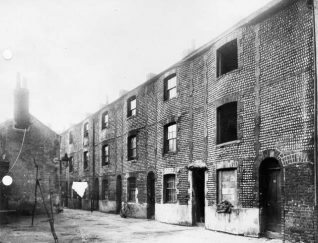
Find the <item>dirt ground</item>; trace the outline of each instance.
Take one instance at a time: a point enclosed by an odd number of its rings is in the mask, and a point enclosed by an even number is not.
[[[54,224],[59,243],[64,242],[122,242],[181,242],[183,243],[192,242],[205,243],[203,242],[232,243],[274,243],[283,242],[280,240],[270,240],[263,238],[254,238],[238,236],[206,230],[202,227],[189,227],[166,224],[151,220],[126,218],[122,218],[118,215],[102,213],[94,211],[94,212],[79,210],[64,209],[62,213],[55,215]],[[0,225],[0,243],[25,243],[54,242],[50,229],[49,223],[45,216],[36,216],[33,228],[31,225],[31,217],[21,217],[17,219],[10,218],[10,224]]]

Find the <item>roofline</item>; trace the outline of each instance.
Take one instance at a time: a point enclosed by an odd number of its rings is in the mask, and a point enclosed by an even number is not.
[[[200,53],[204,52],[208,49],[215,43],[222,38],[235,30],[243,26],[260,21],[265,18],[269,15],[274,13],[298,0],[273,0],[267,4],[254,12],[247,17],[243,19],[233,26],[225,31],[221,34],[192,52],[183,58],[179,61],[175,63],[141,84],[116,99],[110,103],[97,110],[97,111],[86,117],[80,122],[73,125],[64,131],[59,134],[63,134],[70,130],[70,128],[77,126],[84,122],[86,120],[97,115],[100,111],[104,110],[108,106],[113,105],[124,97],[137,90],[144,86],[145,86],[155,81],[160,78],[163,74],[172,69],[177,67],[182,63],[187,61],[194,57]]]

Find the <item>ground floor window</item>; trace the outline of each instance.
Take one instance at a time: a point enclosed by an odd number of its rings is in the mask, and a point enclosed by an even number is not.
[[[238,205],[237,204],[237,173],[236,169],[221,169],[223,170],[218,170],[218,203],[220,203],[225,200],[229,202],[234,206]]]
[[[165,175],[164,176],[164,202],[167,203],[174,203],[177,201],[176,198],[176,191],[175,174],[167,174]]]
[[[128,179],[127,191],[128,195],[128,202],[135,202],[136,200],[136,179],[135,177],[131,177],[129,178]]]
[[[108,180],[106,179],[105,178],[102,182],[102,200],[107,200],[108,198],[108,193],[109,189]]]

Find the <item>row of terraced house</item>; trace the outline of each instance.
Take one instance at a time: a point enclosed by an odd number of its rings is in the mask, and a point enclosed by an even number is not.
[[[62,193],[65,206],[73,208],[92,209],[117,214],[125,204],[127,217],[152,218],[162,222],[185,225],[204,225],[208,229],[237,234],[283,238],[293,241],[317,242],[317,168],[316,151],[317,143],[316,118],[317,74],[316,70],[315,1],[295,0],[275,0],[239,23],[225,33],[188,55],[180,61],[114,101],[63,133],[61,141],[61,156],[68,155],[69,161],[62,174]],[[88,187],[82,199],[71,188],[72,182],[87,181]]]

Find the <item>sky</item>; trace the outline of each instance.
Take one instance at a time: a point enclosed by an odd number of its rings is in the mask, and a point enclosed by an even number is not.
[[[200,47],[267,3],[271,0],[129,0],[0,0],[0,123],[13,117],[13,94],[18,73],[26,80],[30,94],[30,113],[59,133],[82,120],[108,102],[116,100],[122,90],[130,90],[146,81],[148,73],[159,73],[183,58],[187,49]]]

